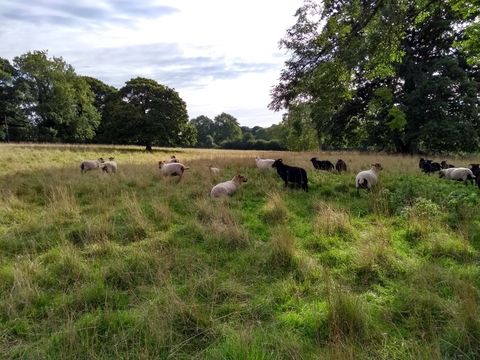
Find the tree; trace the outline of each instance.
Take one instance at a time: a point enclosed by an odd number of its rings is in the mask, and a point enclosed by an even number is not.
[[[414,154],[422,146],[430,150],[451,149],[467,151],[478,148],[477,99],[472,90],[477,87],[478,70],[470,65],[462,50],[468,48],[464,40],[466,31],[473,28],[468,24],[479,14],[479,6],[468,1],[468,11],[460,10],[459,2],[413,0],[357,2],[348,0],[320,4],[308,0],[297,12],[297,23],[287,31],[287,35],[280,43],[293,54],[281,74],[280,82],[272,91],[270,107],[275,110],[286,109],[290,111],[300,104],[310,104],[311,118],[321,140],[332,143],[347,146],[362,144]],[[472,141],[462,142],[461,138],[467,133],[473,133]],[[440,142],[434,138],[442,129],[445,136]]]
[[[105,110],[108,121],[105,127],[109,137],[113,141],[144,144],[147,151],[151,151],[154,143],[162,146],[177,146],[190,145],[195,142],[193,129],[188,126],[188,115],[185,103],[176,91],[153,80],[139,77],[128,81],[113,97],[112,101],[108,102]]]
[[[202,115],[190,120],[190,123],[196,128],[197,132],[197,145],[200,147],[209,148],[213,147],[211,141],[207,138],[212,136],[214,132],[213,127],[213,120],[212,120],[206,116]]]
[[[223,112],[215,117],[213,126],[214,132],[214,139],[217,144],[219,144],[224,141],[236,140],[242,138],[242,132],[240,128],[239,124],[236,118],[229,114]]]
[[[286,145],[289,150],[296,151],[305,151],[317,149],[322,145],[317,142],[317,133],[310,118],[310,108],[306,105],[299,105],[292,108],[288,114],[284,116],[282,123],[284,125],[284,129],[286,140]]]
[[[17,73],[14,79],[14,87],[23,94],[21,109],[30,123],[36,130],[36,140],[43,141],[61,141],[66,142],[81,141],[92,138],[95,134],[95,130],[100,121],[100,116],[93,104],[93,94],[84,79],[76,75],[74,69],[61,58],[54,57],[49,60],[47,51],[34,51],[14,58],[13,63]]]

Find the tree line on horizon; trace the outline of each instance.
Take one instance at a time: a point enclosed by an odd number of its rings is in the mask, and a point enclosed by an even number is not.
[[[272,88],[269,109],[285,112],[281,123],[265,128],[240,126],[236,118],[224,112],[211,119],[204,115],[189,120],[185,102],[175,90],[150,79],[139,77],[127,81],[122,88],[117,89],[95,78],[77,75],[72,67],[60,57],[49,58],[47,51],[34,51],[15,57],[11,63],[0,57],[0,139],[11,141],[126,144],[142,144],[149,150],[154,146],[172,146],[270,150],[359,149],[414,154],[419,152],[442,153],[478,152],[480,148],[479,92],[480,88],[480,5],[470,0],[413,0],[356,2],[351,0],[328,2],[306,0],[296,13],[296,24],[289,29],[280,44],[292,57],[286,61],[277,85]]]

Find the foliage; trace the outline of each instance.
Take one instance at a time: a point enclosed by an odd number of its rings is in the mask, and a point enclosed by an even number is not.
[[[319,3],[309,0],[296,13],[297,23],[288,30],[280,45],[292,54],[280,76],[280,83],[273,89],[270,107],[275,110],[286,109],[290,112],[301,104],[308,104],[311,109],[310,118],[323,142],[336,146],[368,146],[405,153],[416,153],[420,148],[436,152],[449,151],[475,151],[479,148],[478,101],[478,68],[472,65],[474,57],[473,51],[478,34],[474,34],[475,20],[480,12],[478,4],[470,1],[464,10],[456,1],[412,1],[362,3],[347,1]]]
[[[14,120],[10,125],[28,122],[25,126],[22,133],[14,140],[55,141],[69,142],[80,141],[92,138],[100,121],[100,116],[93,105],[93,95],[84,79],[76,75],[72,67],[61,58],[54,57],[49,60],[47,51],[34,51],[14,58],[13,65],[16,71],[13,81],[13,90],[22,93],[15,99],[22,99],[13,103],[23,114],[19,117],[13,116]]]
[[[152,150],[152,145],[172,146],[193,145],[195,141],[195,131],[188,123],[188,116],[185,103],[176,91],[149,79],[138,77],[128,81],[117,93],[112,95],[112,99],[108,101],[105,111],[108,119],[105,125],[105,132],[112,141],[121,141],[128,144],[144,144],[147,150]]]
[[[242,137],[242,133],[237,119],[231,115],[223,112],[215,117],[213,121],[213,136],[215,143],[219,144],[225,141],[240,139]]]

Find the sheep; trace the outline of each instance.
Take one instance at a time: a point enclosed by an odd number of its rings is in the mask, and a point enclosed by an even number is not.
[[[315,157],[309,160],[311,161],[315,169],[319,170],[323,170],[330,171],[334,169],[334,165],[328,160],[319,160]]]
[[[428,175],[435,172],[436,171],[440,171],[441,169],[441,167],[439,163],[438,162],[434,162],[431,160],[424,160],[424,161],[421,168],[422,170],[422,172],[424,172]]]
[[[347,170],[347,166],[345,162],[341,159],[338,159],[335,165],[335,169],[340,173],[342,172],[346,172]]]
[[[273,159],[262,159],[258,156],[256,156],[255,159],[256,164],[258,168],[262,170],[265,169],[272,169],[272,164],[273,164],[275,160]]]
[[[444,160],[439,164],[441,165],[441,169],[453,168],[456,167],[452,164],[448,164],[446,160]]]
[[[82,174],[88,171],[93,170],[99,170],[102,163],[104,163],[104,159],[101,157],[96,160],[83,160],[80,165],[81,171]]]
[[[232,180],[220,183],[216,185],[211,189],[210,196],[213,197],[220,197],[228,195],[232,195],[240,188],[241,184],[247,182],[247,178],[240,174],[236,174],[232,179]]]
[[[423,169],[423,165],[426,161],[423,157],[419,159],[419,168],[422,169]]]
[[[179,163],[179,159],[178,161],[174,155],[168,160],[168,163]]]
[[[284,164],[282,159],[276,159],[272,165],[273,168],[276,168],[278,174],[282,179],[285,183],[285,187],[288,187],[288,182],[292,182],[300,185],[302,189],[308,192],[308,182],[307,175],[305,169],[298,167],[294,167]]]
[[[186,166],[181,163],[178,162],[174,163],[167,163],[164,161],[160,161],[159,164],[159,168],[161,169],[163,176],[178,176],[182,178],[184,171],[189,169],[190,168]]]
[[[384,168],[378,163],[374,163],[376,164],[372,164],[372,168],[369,170],[364,170],[357,174],[356,179],[356,184],[357,194],[359,194],[359,188],[367,189],[367,192],[370,192],[371,188],[377,184],[380,171]]]
[[[469,166],[471,166],[470,170],[471,170],[476,179],[477,184],[480,189],[480,164],[469,164]]]
[[[440,178],[445,177],[452,180],[462,181],[467,185],[468,185],[467,181],[470,181],[472,185],[473,185],[476,178],[473,174],[471,169],[460,167],[459,168],[455,168],[443,169],[439,172],[439,176]]]
[[[445,177],[447,179],[452,179],[452,173],[455,168],[450,168],[446,169],[441,169],[439,172],[439,178],[441,178]]]
[[[107,172],[108,173],[116,173],[117,169],[117,165],[115,161],[114,162],[114,157],[110,157],[108,162],[103,163],[101,166],[103,171]]]
[[[212,166],[213,165],[210,165],[208,166],[211,172],[211,173],[216,175],[220,174],[220,169]]]

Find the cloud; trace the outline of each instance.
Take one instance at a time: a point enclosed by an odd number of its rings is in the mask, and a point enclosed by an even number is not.
[[[170,6],[151,5],[148,1],[135,1],[123,0],[97,1],[93,2],[83,1],[78,2],[72,1],[35,0],[30,3],[26,3],[16,0],[3,0],[4,11],[0,12],[0,22],[19,22],[28,24],[45,25],[51,25],[56,27],[77,28],[89,28],[103,24],[110,23],[125,26],[146,19],[153,19],[174,14],[180,10]]]

